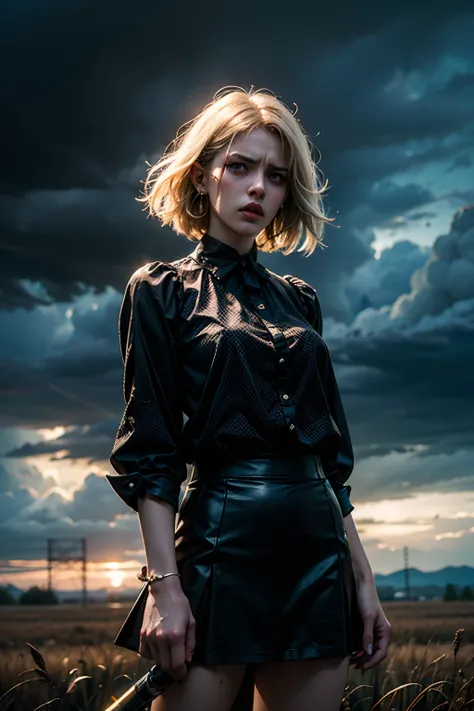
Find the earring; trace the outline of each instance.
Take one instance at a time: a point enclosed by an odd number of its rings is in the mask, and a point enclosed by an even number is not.
[[[206,215],[208,210],[208,206],[205,206],[205,198],[207,195],[206,193],[198,191],[194,197],[191,202],[191,208],[198,196],[200,201],[199,206],[200,214],[196,215],[192,214],[186,206],[186,212],[192,217],[196,219],[200,219]]]

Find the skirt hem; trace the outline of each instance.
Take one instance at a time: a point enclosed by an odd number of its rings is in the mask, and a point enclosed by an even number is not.
[[[344,658],[352,655],[347,649],[340,646],[326,646],[310,647],[295,649],[288,649],[278,654],[273,651],[246,654],[242,657],[228,657],[221,654],[217,655],[208,655],[201,657],[194,655],[193,661],[200,664],[212,666],[219,665],[235,665],[239,664],[246,665],[258,663],[277,663],[287,661],[298,661],[323,658]]]

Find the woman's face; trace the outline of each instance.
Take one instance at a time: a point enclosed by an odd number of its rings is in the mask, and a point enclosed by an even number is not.
[[[283,148],[278,134],[264,128],[257,128],[247,135],[241,134],[234,139],[229,152],[227,147],[217,154],[210,165],[203,170],[196,169],[195,175],[198,188],[208,194],[209,198],[210,219],[208,231],[212,236],[225,241],[235,241],[246,237],[252,240],[272,221],[286,197],[289,179],[288,164],[284,157]],[[250,203],[254,203],[254,212],[247,212],[243,209]]]

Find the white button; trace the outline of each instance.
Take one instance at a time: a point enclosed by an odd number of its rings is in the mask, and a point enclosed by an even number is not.
[[[265,309],[265,305],[261,303],[262,304],[259,304],[257,308],[261,310],[264,309]]]
[[[128,488],[134,488],[135,484],[134,482],[130,482],[128,486],[130,487]]]
[[[282,399],[287,400],[289,399],[289,395],[287,394],[283,394],[282,397]]]
[[[296,429],[295,428],[295,426],[293,423],[289,425],[289,429],[292,430]]]
[[[279,359],[279,363],[281,364],[285,363],[285,357],[284,359],[283,357]]]

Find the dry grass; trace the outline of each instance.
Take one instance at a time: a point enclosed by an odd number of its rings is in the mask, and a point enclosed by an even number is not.
[[[0,711],[30,711],[55,698],[59,700],[43,707],[52,711],[102,711],[134,681],[147,671],[150,664],[133,653],[115,647],[111,641],[130,607],[129,603],[109,605],[92,605],[87,608],[64,606],[41,608],[13,607],[0,609],[0,698],[13,686],[22,681],[33,680],[10,694],[0,703]],[[388,660],[366,673],[351,668],[343,706],[344,711],[355,709],[359,711],[449,711],[474,710],[474,636],[474,602],[421,602],[417,603],[384,603],[384,609],[392,625],[392,638]],[[32,665],[32,651],[25,645],[26,641],[38,648],[44,657],[43,670],[39,659]],[[462,630],[453,646],[453,641],[457,630]],[[77,682],[66,692],[74,680],[85,676]]]

